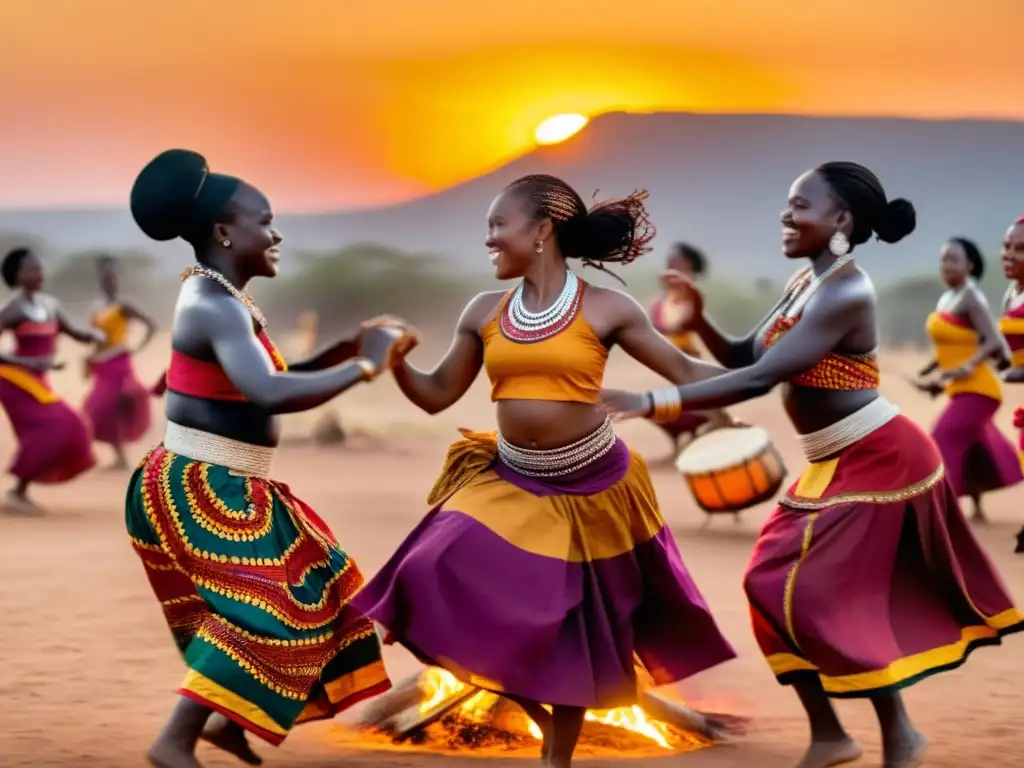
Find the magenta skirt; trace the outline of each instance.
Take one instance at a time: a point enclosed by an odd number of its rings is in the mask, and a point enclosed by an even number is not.
[[[140,383],[134,373],[131,357],[127,352],[103,361],[89,363],[93,386],[84,404],[84,412],[92,427],[93,437],[96,441],[116,445],[129,444],[142,438],[151,426],[151,392]]]
[[[14,477],[34,483],[53,484],[67,481],[95,466],[95,458],[92,452],[92,436],[88,422],[62,400],[52,403],[41,403],[36,397],[8,381],[0,378],[0,402],[8,416],[19,445],[9,470]]]
[[[933,428],[932,435],[940,450],[948,479],[957,497],[976,495],[1014,485],[1022,480],[1021,464],[1013,444],[994,426],[993,419],[1001,404],[995,399],[975,393],[962,393],[950,397],[948,404]]]

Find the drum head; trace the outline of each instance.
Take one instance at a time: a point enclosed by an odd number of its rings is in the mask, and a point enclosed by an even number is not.
[[[708,472],[742,463],[756,456],[772,444],[768,434],[764,429],[757,427],[721,428],[695,439],[685,448],[676,461],[676,469],[683,474],[692,474]]]

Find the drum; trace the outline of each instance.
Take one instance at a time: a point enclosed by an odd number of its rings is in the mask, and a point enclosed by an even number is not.
[[[696,439],[678,456],[675,466],[688,485],[698,505],[707,513],[735,513],[768,500],[777,493],[787,473],[782,458],[773,445],[766,431],[756,427],[717,429]]]

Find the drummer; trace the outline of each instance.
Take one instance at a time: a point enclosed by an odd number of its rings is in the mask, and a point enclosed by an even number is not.
[[[700,357],[701,353],[697,343],[697,335],[693,329],[693,324],[697,319],[686,287],[707,273],[707,260],[703,252],[695,246],[685,242],[676,242],[669,249],[666,256],[665,269],[660,276],[661,295],[650,303],[648,313],[653,325],[661,333],[678,349],[691,356]],[[669,423],[656,423],[673,443],[676,452],[680,451],[699,434],[730,423],[730,419],[722,409],[709,411],[684,413],[677,419]]]

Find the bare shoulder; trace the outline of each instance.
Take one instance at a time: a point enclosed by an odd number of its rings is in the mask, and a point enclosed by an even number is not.
[[[984,293],[976,283],[970,283],[964,292],[963,300],[970,305],[989,309],[989,303]]]
[[[823,283],[809,303],[809,308],[812,303],[817,312],[825,311],[831,314],[863,311],[872,308],[875,302],[875,292],[873,283],[866,273],[858,269],[845,274],[838,274]]]
[[[180,331],[192,335],[198,333],[206,337],[212,336],[215,331],[220,333],[236,328],[248,331],[252,323],[248,309],[239,301],[223,291],[216,292],[203,290],[197,286],[190,286],[187,282],[183,287],[176,305],[174,317],[175,336]]]
[[[587,284],[584,302],[593,304],[602,315],[606,314],[621,320],[640,315],[647,317],[647,311],[639,301],[627,292],[621,289],[600,287]]]
[[[497,311],[501,301],[508,292],[507,290],[495,290],[482,292],[471,299],[462,312],[458,325],[460,331],[468,331],[477,332],[484,325],[491,320]]]

